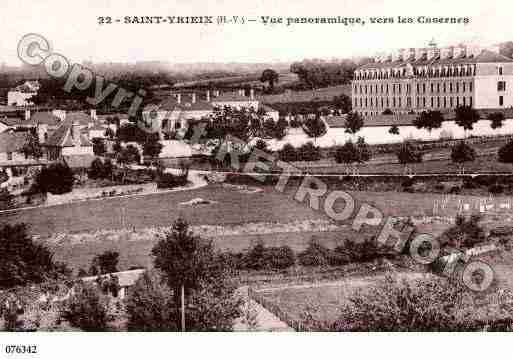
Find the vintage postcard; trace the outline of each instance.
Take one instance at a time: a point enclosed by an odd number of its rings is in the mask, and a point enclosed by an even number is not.
[[[2,0],[0,18],[0,358],[55,358],[61,346],[101,358],[96,342],[125,339],[125,351],[112,354],[132,357],[166,355],[165,341],[192,340],[208,354],[220,336],[205,338],[197,332],[239,332],[251,345],[265,349],[268,338],[294,336],[275,332],[302,332],[301,340],[308,341],[313,332],[336,333],[335,341],[356,332],[504,332],[513,330],[513,5],[507,1],[377,1],[237,1],[163,0],[129,1]],[[151,354],[140,351],[146,340],[160,342]]]

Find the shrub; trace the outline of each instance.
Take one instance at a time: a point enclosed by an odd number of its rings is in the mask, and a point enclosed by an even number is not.
[[[66,320],[74,327],[76,327],[86,331],[102,331],[106,330],[109,319],[107,311],[107,303],[106,298],[101,295],[96,285],[88,283],[79,283],[74,288],[74,292],[66,302],[61,314],[62,319]]]
[[[175,331],[177,330],[174,306],[172,302],[173,295],[169,288],[164,284],[155,272],[145,272],[136,282],[134,286],[130,290],[125,302],[127,317],[127,329],[138,331]]]
[[[488,189],[488,191],[492,194],[500,194],[504,192],[504,186],[501,184],[492,184]]]
[[[513,141],[510,141],[507,143],[498,150],[498,160],[503,163],[513,163]]]
[[[329,264],[329,259],[331,254],[329,249],[323,246],[312,239],[306,249],[298,254],[298,259],[300,264],[304,266],[325,266]]]
[[[276,269],[280,270],[285,269],[295,264],[295,255],[291,248],[287,246],[275,247],[265,247],[261,242],[249,250],[244,259],[244,267],[248,269],[257,270],[272,269]]]
[[[366,292],[358,291],[349,298],[349,304],[342,306],[340,316],[331,329],[339,331],[455,331],[479,329],[477,324],[474,308],[469,294],[461,283],[450,281],[444,278],[433,278],[418,280],[412,282],[405,280],[401,281],[388,276],[379,285],[370,287]]]
[[[317,161],[321,159],[322,155],[319,147],[314,145],[312,142],[307,142],[298,149],[297,154],[297,160],[300,161]]]
[[[184,186],[187,184],[187,176],[183,174],[179,175],[175,175],[170,173],[162,173],[158,176],[157,183],[157,188],[173,188],[177,187]]]
[[[292,162],[297,161],[298,157],[298,155],[296,150],[290,143],[286,143],[283,147],[278,153],[279,158],[281,161],[288,162]]]
[[[385,109],[382,113],[384,115],[393,115],[393,111],[390,109],[389,108]]]
[[[41,170],[36,177],[35,182],[35,189],[43,193],[62,194],[72,191],[74,181],[74,177],[70,168],[65,163],[54,163],[56,164],[51,164]]]
[[[95,256],[92,261],[90,273],[92,275],[104,274],[118,272],[117,266],[119,261],[119,252],[107,250],[101,254]]]

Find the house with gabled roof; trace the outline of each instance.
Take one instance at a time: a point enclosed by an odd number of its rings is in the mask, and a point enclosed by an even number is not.
[[[81,124],[77,121],[72,123],[68,118],[53,133],[43,145],[47,154],[48,160],[63,160],[66,162],[73,168],[72,164],[79,163],[81,168],[89,167],[95,157],[93,150],[93,146],[91,142],[85,134],[81,133]]]

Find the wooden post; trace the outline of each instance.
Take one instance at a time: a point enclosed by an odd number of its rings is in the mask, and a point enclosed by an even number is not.
[[[184,289],[184,285],[182,285],[181,288],[181,328],[182,332],[185,332],[185,298]]]

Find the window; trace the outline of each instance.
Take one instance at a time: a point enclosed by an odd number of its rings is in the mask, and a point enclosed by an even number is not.
[[[503,96],[499,96],[499,106],[503,106],[504,104],[504,98]]]
[[[498,68],[498,73],[499,75],[503,75],[503,68],[501,67]]]
[[[423,87],[423,93],[426,93],[426,85],[424,82]]]
[[[446,93],[446,88],[447,90],[446,86],[446,83],[444,83],[443,86],[443,92]]]
[[[499,81],[497,84],[497,90],[500,91],[506,91],[506,82],[504,81]]]
[[[466,90],[466,84],[464,81],[462,85],[463,87],[462,91],[465,92]]]
[[[434,107],[434,98],[431,98],[431,107]]]
[[[446,108],[447,106],[447,99],[445,96],[444,99],[443,104],[444,102],[443,107]]]
[[[451,96],[450,101],[450,106],[452,109],[453,105],[453,99]]]
[[[456,83],[456,93],[459,93],[459,83],[460,82]]]
[[[435,84],[431,83],[431,93],[435,92],[434,91],[434,85]]]
[[[13,157],[12,152],[7,152],[7,160],[10,161],[14,158]]]
[[[437,83],[437,92],[440,93],[440,83]]]
[[[453,86],[452,81],[449,85],[449,91],[451,94],[453,90]]]
[[[472,92],[473,90],[473,84],[471,81],[469,84],[469,91]]]

